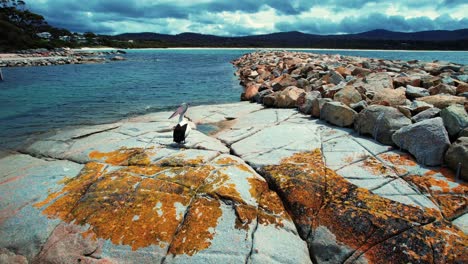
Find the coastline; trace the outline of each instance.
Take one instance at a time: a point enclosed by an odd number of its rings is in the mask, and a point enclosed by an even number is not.
[[[102,63],[109,61],[126,60],[121,56],[108,57],[111,55],[120,55],[125,53],[124,51],[116,50],[75,50],[63,48],[61,49],[57,49],[51,50],[41,49],[21,51],[17,53],[8,53],[0,54],[0,67],[15,67],[38,66],[46,66],[70,64],[83,64]]]
[[[390,52],[396,52],[394,51],[403,52],[457,52],[464,53],[468,52],[468,51],[464,50],[399,50],[377,49],[336,49],[314,48],[284,48],[280,47],[276,48],[258,48],[248,47],[242,48],[234,47],[228,48],[230,47],[169,47],[167,48],[129,48],[124,50],[212,50],[210,49],[217,50],[273,50],[271,51],[278,50],[306,50],[311,51],[315,50],[322,51],[331,51],[335,50],[340,51],[367,51]],[[110,47],[108,48],[81,48],[75,50],[116,50],[117,48]]]

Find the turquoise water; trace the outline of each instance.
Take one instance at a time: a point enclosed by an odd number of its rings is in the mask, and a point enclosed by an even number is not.
[[[125,61],[104,64],[17,68],[4,68],[3,73],[6,80],[0,83],[0,148],[16,148],[27,140],[45,132],[66,127],[113,122],[127,117],[145,113],[171,109],[183,102],[187,102],[194,105],[235,102],[238,101],[242,88],[233,74],[235,70],[229,61],[253,50],[202,49],[180,50],[129,50]],[[349,55],[390,59],[401,59],[408,60],[417,59],[425,61],[442,60],[468,64],[468,52],[428,52],[317,50],[307,50],[307,52]]]

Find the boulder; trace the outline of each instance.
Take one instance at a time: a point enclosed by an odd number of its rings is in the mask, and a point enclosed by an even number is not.
[[[339,126],[344,127],[352,125],[357,115],[356,111],[344,104],[340,102],[326,102],[323,106],[320,112],[320,119],[325,120],[330,123]]]
[[[312,116],[315,117],[320,117],[320,115],[323,105],[328,102],[332,102],[333,100],[329,98],[317,98],[312,101]]]
[[[367,108],[359,113],[354,125],[355,130],[361,134],[368,135],[372,135],[374,139],[384,144],[389,145],[393,145],[392,136],[395,131],[401,128],[412,124],[411,120],[395,108],[391,107],[384,106],[378,105],[372,105]]]
[[[425,102],[433,105],[438,108],[442,109],[447,107],[453,104],[462,104],[462,105],[466,102],[466,98],[464,97],[448,95],[444,95],[438,94],[440,95],[424,96],[426,97],[417,98],[416,100]]]
[[[335,94],[333,98],[336,101],[341,102],[349,106],[349,105],[360,102],[362,99],[361,94],[352,86],[346,86]]]
[[[273,82],[272,85],[273,90],[276,91],[282,90],[290,86],[295,86],[297,85],[297,81],[289,75],[287,74],[285,74],[280,77],[279,78],[277,82]]]
[[[303,92],[299,97],[297,101],[298,109],[301,112],[305,114],[311,114],[313,105],[313,101],[318,98],[321,98],[321,96],[320,92],[316,91],[311,91],[313,92]]]
[[[372,104],[377,104],[391,106],[404,105],[406,102],[405,90],[403,88],[401,89],[390,89],[386,88],[376,92],[372,100]]]
[[[379,72],[377,73],[372,73],[367,76],[362,80],[361,81],[357,81],[352,85],[355,87],[359,90],[361,90],[358,88],[361,88],[368,92],[376,92],[383,89],[393,89],[393,81],[389,74],[384,72]]]
[[[265,106],[283,108],[292,108],[297,106],[297,101],[299,97],[303,92],[303,90],[294,86],[290,86],[281,91],[276,92],[264,97],[263,102]]]
[[[351,76],[352,74],[351,70],[348,68],[343,67],[339,67],[334,70],[340,74],[340,75],[344,77]]]
[[[351,74],[354,76],[364,76],[368,75],[372,72],[371,70],[359,67],[356,67],[352,72]]]
[[[413,116],[411,119],[415,124],[424,120],[433,118],[439,115],[441,109],[433,107],[425,110]]]
[[[468,128],[463,129],[461,132],[460,130],[459,137],[468,137]]]
[[[463,105],[452,105],[447,107],[440,112],[440,115],[442,119],[450,137],[456,137],[460,131],[467,127],[468,127],[468,115]]]
[[[297,81],[297,87],[299,88],[303,88],[303,89],[307,86],[309,85],[309,81],[307,79],[301,78],[298,80]]]
[[[267,107],[273,107],[275,106],[276,98],[276,94],[279,92],[273,92],[266,95],[264,96],[262,100],[262,104]]]
[[[353,104],[350,105],[350,107],[354,110],[359,113],[360,112],[366,108],[368,107],[368,105],[366,101],[365,100],[361,100],[360,102]]]
[[[394,78],[393,77],[393,81],[394,87],[405,87],[408,85],[416,86],[416,87],[420,86],[421,81],[419,77],[415,76],[410,76],[412,77],[406,76],[399,76]]]
[[[244,101],[249,101],[253,99],[258,92],[259,88],[259,85],[255,84],[249,84],[245,89],[244,93],[241,94],[241,100]]]
[[[435,86],[441,83],[441,78],[437,76],[426,75],[428,76],[423,76],[421,79],[421,83],[422,87],[427,88],[427,89],[431,87]]]
[[[455,95],[456,93],[456,87],[442,83],[438,85],[430,88],[428,90],[430,95],[441,94],[446,94]]]
[[[428,90],[424,88],[415,87],[410,85],[407,85],[406,88],[406,96],[410,99],[412,100],[421,97],[428,96],[430,95]]]
[[[421,112],[434,107],[433,105],[426,103],[422,101],[413,101],[408,107],[408,109],[413,113],[411,114],[415,115]]]
[[[392,139],[395,144],[401,148],[409,151],[413,155],[414,155],[419,163],[429,166],[437,166],[442,164],[443,162],[445,152],[450,144],[448,134],[444,126],[442,118],[438,117],[437,118],[429,119],[404,127],[398,130],[393,134]]]
[[[448,166],[456,172],[461,174],[459,175],[463,180],[468,181],[468,137],[461,137],[453,143],[448,149],[445,155],[445,161]]]
[[[340,83],[345,81],[344,77],[339,73],[333,70],[331,70],[329,74],[329,82],[334,84],[337,85]]]
[[[467,93],[468,91],[468,84],[466,83],[461,83],[457,86],[456,90],[456,94],[458,95],[463,93]]]
[[[267,89],[263,90],[259,92],[255,95],[253,99],[254,99],[254,101],[258,103],[262,103],[265,96],[269,95],[273,93],[273,90],[271,89]]]

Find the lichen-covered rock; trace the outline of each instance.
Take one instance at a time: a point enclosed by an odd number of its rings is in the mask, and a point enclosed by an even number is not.
[[[392,139],[395,144],[401,148],[409,151],[413,155],[414,155],[419,163],[430,166],[436,166],[442,164],[445,152],[449,146],[450,142],[447,131],[445,129],[442,119],[439,117],[436,118],[424,120],[415,124],[406,126],[398,130],[393,134]]]
[[[321,96],[320,92],[316,91],[311,91],[313,92],[305,92],[300,95],[297,101],[298,109],[301,113],[307,114],[311,114],[313,105],[313,101],[318,98],[321,98]]]
[[[276,92],[265,97],[264,96],[263,102],[265,106],[283,108],[295,108],[297,105],[297,101],[299,97],[299,96],[305,91],[301,89],[294,86],[290,86],[281,91]]]
[[[383,106],[379,105],[372,105],[367,108],[359,113],[356,119],[354,126],[355,130],[364,135],[372,135],[373,138],[382,143],[389,145],[393,145],[392,136],[395,131],[412,123],[406,116],[396,109],[392,107]]]
[[[461,137],[453,143],[448,149],[445,155],[445,161],[449,167],[458,173],[460,173],[461,178],[468,182],[468,179],[468,137]]]
[[[300,234],[307,242],[310,250],[315,257],[317,263],[416,263],[420,262],[453,263],[462,259],[467,252],[466,245],[468,238],[465,234],[440,218],[430,210],[422,210],[380,197],[362,188],[359,188],[345,180],[333,171],[325,167],[319,149],[311,152],[297,154],[283,160],[281,164],[263,167],[263,171],[268,181],[279,193],[286,205],[290,210]]]
[[[353,109],[344,104],[340,102],[326,102],[323,106],[320,112],[320,119],[326,120],[328,122],[335,125],[343,127],[349,126],[353,124],[357,114]]]
[[[334,100],[342,103],[348,106],[352,104],[357,103],[362,100],[361,94],[353,87],[351,86],[346,86],[335,94],[333,98]]]
[[[426,97],[417,98],[416,100],[425,102],[434,106],[440,109],[442,109],[454,104],[461,104],[463,105],[467,100],[466,98],[458,96],[446,95],[438,94],[440,95],[424,96]]]
[[[2,200],[2,221],[0,225],[0,247],[20,249],[14,253],[24,252],[25,245],[37,243],[37,253],[24,255],[31,261],[39,263],[58,263],[93,262],[99,258],[102,262],[124,262],[155,263],[165,259],[168,263],[177,262],[243,262],[263,257],[286,263],[311,263],[306,245],[297,235],[297,231],[278,196],[268,188],[268,184],[251,168],[237,157],[200,150],[184,150],[160,157],[159,150],[138,148],[124,148],[110,152],[93,151],[89,154],[91,159],[76,176],[74,169],[69,171],[71,177],[62,179],[51,189],[38,187],[31,189],[29,185],[13,185],[19,180],[12,176],[7,176],[8,181],[1,182],[0,189],[4,194],[8,186],[13,192],[23,191],[34,192],[29,200],[22,198],[10,201],[11,211],[7,215]],[[33,236],[12,230],[7,230],[4,221],[14,221],[15,225],[31,232]],[[11,167],[13,175],[22,170],[28,174],[22,175],[26,180],[37,177],[37,173]],[[231,241],[238,241],[235,248],[230,245]],[[37,166],[51,166],[45,161]],[[276,240],[278,238],[287,240],[287,244]],[[31,231],[41,226],[46,230]],[[29,214],[14,215],[26,210]],[[41,175],[36,181],[45,181]],[[56,164],[66,164],[61,160]],[[45,235],[37,236],[41,231]],[[2,177],[5,170],[2,166]],[[284,254],[285,250],[292,255]]]
[[[467,127],[468,127],[468,114],[465,109],[463,105],[452,105],[440,111],[440,115],[448,132],[449,136],[454,137],[458,135],[460,131]]]

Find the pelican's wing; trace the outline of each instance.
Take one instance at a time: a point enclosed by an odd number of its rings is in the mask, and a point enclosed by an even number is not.
[[[187,122],[186,127],[187,125],[185,132],[185,140],[187,138],[190,133],[191,129],[189,124]]]

